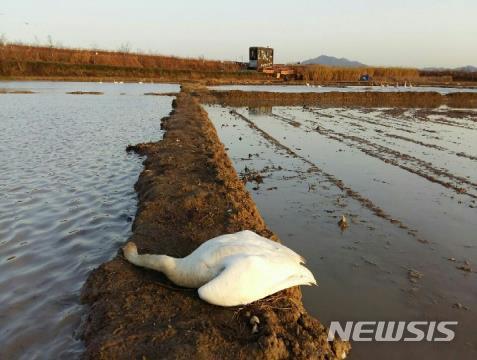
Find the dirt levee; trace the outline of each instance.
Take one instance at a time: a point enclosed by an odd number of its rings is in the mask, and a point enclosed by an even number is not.
[[[338,107],[347,106],[378,107],[401,107],[434,108],[444,105],[460,108],[477,108],[477,93],[459,93],[443,95],[436,92],[354,92],[288,93],[233,91],[208,91],[205,89],[200,89],[195,92],[204,103],[219,104],[227,106],[298,106],[307,105],[334,106]]]

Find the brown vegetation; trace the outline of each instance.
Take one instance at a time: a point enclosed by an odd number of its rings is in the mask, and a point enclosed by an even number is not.
[[[447,84],[458,85],[459,82],[464,84],[473,85],[472,83],[477,81],[477,72],[470,72],[449,70],[441,71],[426,71],[413,68],[387,67],[369,67],[353,68],[337,67],[318,65],[308,65],[304,66],[298,66],[294,67],[298,77],[308,82],[329,83],[352,82],[357,82],[363,74],[368,74],[374,83],[386,83],[395,84],[396,82],[401,83],[426,84],[431,85],[436,84]]]
[[[125,52],[116,52],[100,50],[82,50],[62,48],[42,47],[9,44],[0,47],[0,61],[35,62],[42,62],[57,63],[79,65],[101,65],[119,67],[142,68],[158,68],[166,70],[218,71],[234,72],[240,70],[240,66],[237,62],[184,58],[170,56],[150,55]]]
[[[211,85],[226,83],[259,83],[282,82],[269,75],[254,71],[245,71],[244,64],[236,62],[188,58],[115,51],[71,49],[46,46],[31,46],[16,44],[8,44],[0,41],[0,78],[20,78],[70,80],[119,79],[127,80],[148,79],[159,81],[185,81],[192,80],[206,82]],[[371,76],[374,83],[387,83],[391,84],[409,82],[416,84],[453,84],[458,82],[472,86],[477,80],[477,73],[470,73],[454,71],[422,71],[410,68],[380,67],[346,68],[319,65],[291,66],[294,69],[299,83],[304,81],[330,84],[337,83],[357,83],[361,75],[367,74]]]
[[[477,108],[477,93],[455,93],[444,95],[434,92],[330,92],[318,93],[314,92],[302,93],[284,93],[262,92],[232,91],[210,91],[198,88],[193,91],[204,103],[218,104],[230,106],[250,106],[254,107],[265,106],[296,106],[313,105],[343,107],[354,107],[358,106],[367,107],[406,107],[435,108],[441,105],[446,105],[457,108]]]
[[[420,71],[420,75],[422,78],[426,78],[430,80],[444,81],[465,82],[477,82],[477,72],[471,72],[452,70],[431,70],[433,71],[425,70]]]
[[[378,81],[392,82],[401,81],[417,81],[420,77],[418,69],[390,67],[392,68],[376,67],[350,68],[316,65],[308,65],[306,66],[300,66],[296,67],[297,73],[301,75],[305,81],[322,82],[341,82],[358,81],[361,75],[367,74],[371,76],[373,80]]]
[[[255,81],[267,80],[263,74],[253,71],[242,71],[239,63],[228,61],[221,61],[141,54],[137,53],[70,49],[62,48],[30,46],[11,44],[0,44],[0,78],[24,79],[80,80],[85,81],[99,79],[116,79],[126,80],[183,81],[193,80],[210,81],[217,79],[228,81]]]

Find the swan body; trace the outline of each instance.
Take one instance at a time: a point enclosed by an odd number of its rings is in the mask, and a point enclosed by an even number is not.
[[[165,255],[138,255],[136,246],[132,243],[128,243],[123,249],[124,255],[128,261],[136,265],[162,272],[173,282],[177,285],[190,288],[198,288],[199,297],[209,303],[221,306],[234,306],[248,304],[284,289],[295,286],[317,284],[313,274],[303,265],[304,259],[292,250],[278,243],[263,237],[251,231],[246,230],[237,233],[218,236],[205,242],[189,255],[183,258],[175,258]]]

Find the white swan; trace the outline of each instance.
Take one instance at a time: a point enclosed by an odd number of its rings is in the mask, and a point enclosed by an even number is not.
[[[183,258],[175,258],[165,255],[138,255],[136,245],[130,242],[123,249],[124,255],[128,261],[136,265],[162,272],[173,282],[180,286],[191,288],[198,288],[199,297],[209,303],[221,306],[230,306],[245,305],[287,288],[300,285],[316,285],[316,281],[312,273],[303,265],[304,259],[290,249],[278,243],[258,235],[251,231],[246,230],[233,234],[223,235],[209,240],[200,245],[195,251]]]

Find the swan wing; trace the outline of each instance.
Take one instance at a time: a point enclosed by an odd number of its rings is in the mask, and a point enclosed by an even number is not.
[[[263,250],[267,250],[289,256],[291,258],[300,263],[305,263],[305,259],[294,251],[278,242],[269,239],[259,235],[252,231],[248,230],[245,230],[232,234],[223,235],[217,238],[222,244],[226,243],[235,242],[247,246],[253,245],[253,246],[261,248]]]
[[[271,250],[276,251],[282,254],[287,255],[291,258],[300,263],[305,263],[305,259],[300,255],[295,252],[289,248],[278,242],[269,239],[259,235],[249,230],[241,231],[246,237],[248,237],[257,244],[266,244]]]
[[[224,261],[224,266],[217,276],[203,286],[199,288],[198,293],[200,298],[209,303],[221,306],[234,306],[248,304],[284,289],[294,286],[317,284],[311,272],[302,265],[283,256],[268,257],[251,255],[236,255],[229,258]]]

